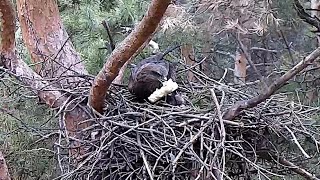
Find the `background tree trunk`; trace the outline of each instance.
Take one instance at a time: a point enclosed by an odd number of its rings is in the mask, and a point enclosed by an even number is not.
[[[317,88],[319,84],[317,81],[311,81],[313,82],[307,83],[308,89],[306,93],[307,103],[309,103],[311,105],[312,103],[317,102],[318,98],[318,88]],[[313,9],[311,12],[311,16],[314,17],[320,18],[320,0],[311,0],[311,9]],[[317,45],[320,46],[320,36],[319,32],[316,33],[317,37]],[[313,66],[318,67],[320,67],[320,65],[317,63],[313,63]],[[309,72],[314,75],[312,76],[317,76],[318,73],[316,72]]]
[[[234,76],[234,83],[237,84],[244,84],[246,83],[247,69],[248,59],[247,61],[246,56],[241,47],[238,47],[236,51],[235,59]],[[240,34],[238,34],[239,38],[242,42],[245,47],[245,49],[250,49],[250,39]],[[249,56],[250,56],[250,54],[248,54]]]
[[[320,18],[320,0],[311,0],[311,9],[313,9],[311,12],[311,16],[314,17]],[[320,37],[318,33],[317,36],[318,46],[320,46]]]
[[[245,57],[244,53],[240,52],[239,48],[238,50],[237,48],[235,57],[234,78],[234,83],[237,84],[245,84],[246,80],[246,76],[247,70],[246,72],[247,61]]]
[[[81,74],[87,74],[84,65],[80,60],[80,56],[75,50],[63,25],[56,0],[17,0],[17,9],[23,37],[25,43],[31,56],[32,60],[36,67],[36,72],[40,74],[41,76],[50,78]],[[79,78],[73,77],[67,77],[58,84],[64,85],[79,81]]]
[[[192,44],[186,44],[181,47],[181,54],[182,58],[189,67],[194,66],[195,62],[194,50]],[[195,80],[194,73],[193,75],[192,71],[188,71],[187,73],[187,77],[190,82],[194,82]]]
[[[7,165],[4,157],[1,151],[0,152],[0,180],[9,180],[11,179],[9,173]]]

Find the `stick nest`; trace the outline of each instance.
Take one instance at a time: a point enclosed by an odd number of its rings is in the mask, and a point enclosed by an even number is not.
[[[102,117],[94,118],[85,121],[91,125],[81,132],[81,138],[73,141],[80,142],[86,153],[82,154],[71,167],[70,159],[76,158],[60,155],[60,159],[70,163],[62,167],[64,173],[63,177],[73,179],[211,179],[223,177],[229,179],[240,178],[285,177],[286,175],[295,174],[305,177],[315,177],[314,173],[317,169],[314,159],[318,157],[319,133],[316,123],[318,108],[314,108],[291,101],[288,94],[276,94],[254,108],[243,111],[236,119],[229,121],[222,119],[223,113],[232,105],[238,101],[248,99],[257,95],[255,87],[230,86],[201,75],[199,83],[179,84],[180,91],[185,95],[186,105],[180,107],[167,105],[163,100],[155,104],[135,102],[134,97],[128,92],[126,87],[113,86],[106,106],[105,113]]]

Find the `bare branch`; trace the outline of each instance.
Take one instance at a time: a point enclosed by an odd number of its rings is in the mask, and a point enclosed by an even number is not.
[[[241,101],[239,101],[236,103],[224,113],[223,117],[227,120],[231,120],[241,113],[242,110],[254,107],[268,98],[279,89],[289,80],[304,69],[320,56],[320,48],[318,48],[301,61],[298,64],[283,75],[276,81],[269,86],[268,87],[265,91],[265,92],[257,96],[247,100]]]
[[[309,180],[320,180],[313,174],[312,174],[306,170],[289,161],[284,158],[272,153],[267,153],[263,152],[265,153],[260,153],[260,157],[269,161],[275,161],[279,163],[287,168],[291,170],[297,174],[300,175],[305,178]]]
[[[113,51],[115,48],[115,44],[113,38],[111,34],[110,28],[107,21],[105,19],[103,22],[102,20],[102,25],[103,25],[107,32],[108,37],[110,42],[111,51]]]

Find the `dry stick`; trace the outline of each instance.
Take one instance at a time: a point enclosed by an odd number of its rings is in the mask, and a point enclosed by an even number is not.
[[[290,45],[287,40],[285,36],[284,35],[283,31],[281,29],[279,30],[280,34],[280,35],[284,42],[286,46],[287,51],[288,49],[289,56],[291,60],[291,64],[292,62],[291,66],[293,66],[295,61],[294,60],[290,46]]]
[[[263,48],[259,47],[254,47],[250,48],[251,50],[264,51],[274,53],[278,53],[278,50],[268,49]]]
[[[307,179],[312,180],[320,180],[319,178],[302,168],[301,168],[293,163],[289,161],[282,157],[280,157],[274,154],[269,153],[270,158],[269,160],[266,156],[266,160],[270,161],[272,159],[273,161],[277,161],[281,164],[285,166],[294,172],[302,176]],[[262,157],[264,157],[263,155]]]
[[[111,51],[113,51],[115,48],[115,44],[113,38],[111,34],[110,28],[107,21],[105,19],[104,21],[103,19],[102,24],[106,30],[107,31],[108,39],[109,37]]]
[[[151,180],[155,179],[153,177],[152,171],[151,173],[150,167],[144,152],[142,148],[142,146],[139,132],[137,130],[137,142],[140,148],[140,153],[143,159],[144,164],[150,178]],[[137,124],[138,126],[138,123]]]
[[[289,80],[304,69],[314,61],[320,56],[320,48],[318,48],[315,50],[291,69],[288,71],[283,75],[276,81],[269,86],[268,87],[265,91],[265,92],[257,96],[247,100],[239,101],[237,102],[224,113],[223,118],[223,119],[228,120],[232,120],[242,112],[240,111],[257,106],[260,103],[264,101],[268,98],[279,89]]]
[[[214,118],[210,118],[210,120],[205,123],[203,127],[201,127],[199,131],[188,141],[190,142],[188,142],[182,147],[180,151],[176,157],[172,162],[173,168],[172,167],[172,172],[174,173],[177,166],[178,161],[181,156],[188,147],[197,139],[198,139],[203,132],[214,120]]]
[[[210,89],[211,93],[217,109],[218,119],[219,117],[220,129],[220,136],[221,141],[219,145],[218,146],[218,150],[216,151],[219,151],[219,149],[222,149],[222,153],[221,157],[222,161],[222,168],[221,173],[223,174],[225,171],[225,146],[224,148],[225,143],[226,133],[223,118],[222,119],[221,107],[215,94],[214,89]],[[221,176],[219,179],[223,179]]]
[[[293,131],[285,125],[285,127],[287,130],[288,131],[289,131],[292,137],[294,142],[298,147],[302,153],[306,158],[310,158],[311,157],[307,154],[298,141]]]

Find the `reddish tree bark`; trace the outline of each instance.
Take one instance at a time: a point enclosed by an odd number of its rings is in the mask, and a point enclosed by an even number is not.
[[[76,86],[82,79],[73,75],[87,74],[84,65],[81,61],[79,54],[76,52],[62,23],[56,0],[17,0],[17,9],[22,32],[23,39],[31,56],[33,62],[36,63],[36,72],[40,74],[41,77],[46,78],[59,77],[59,82],[52,84],[55,86],[60,86],[70,88]],[[75,136],[76,132],[87,126],[86,124],[78,125],[81,122],[89,117],[89,115],[79,107],[75,107],[73,111],[69,111],[64,115],[63,119],[70,136]],[[49,89],[49,87],[44,86],[43,81],[37,81],[33,82],[28,82],[28,85],[35,84],[42,86],[38,90],[39,97],[52,107],[60,107],[68,101],[68,97],[61,95],[61,92],[57,91],[40,91],[44,88]],[[34,78],[36,76],[24,65],[22,73],[27,73]],[[21,66],[23,61],[18,61]],[[12,60],[18,57],[10,57]],[[70,104],[71,108],[76,104]]]
[[[140,23],[124,41],[118,46],[116,48],[108,59],[104,66],[95,79],[93,85],[91,89],[89,100],[89,105],[94,108],[97,112],[101,113],[103,112],[104,102],[109,87],[118,74],[121,68],[131,57],[156,29],[162,18],[171,0],[153,0],[150,5],[146,14]]]
[[[60,91],[53,90],[51,89],[55,89],[50,83],[44,80],[41,76],[36,73],[22,60],[16,56],[15,51],[14,38],[15,40],[15,19],[13,7],[9,0],[2,0],[0,3],[0,12],[5,15],[2,18],[3,26],[3,30],[1,33],[1,45],[1,55],[0,64],[7,68],[9,73],[14,76],[32,89],[39,97],[42,100],[52,108],[57,108],[62,106],[68,101],[68,97],[64,96]],[[65,113],[64,117],[63,117],[66,123],[66,128],[70,134],[70,136],[75,136],[77,131],[87,126],[85,125],[87,124],[77,125],[82,121],[91,117],[84,110],[79,107],[75,107],[73,110]],[[72,104],[69,106],[73,106],[76,104]]]
[[[191,44],[187,44],[181,47],[181,54],[182,58],[185,62],[185,63],[191,67],[192,66],[194,66],[195,62],[194,50],[192,45]],[[194,72],[188,71],[187,73],[187,77],[190,82],[195,81],[195,77],[193,73]]]
[[[122,67],[119,72],[117,76],[114,80],[113,83],[118,84],[122,84],[123,79],[125,71],[127,67],[128,63],[129,63],[134,60],[134,59],[139,53],[143,51],[143,50],[149,43],[152,39],[154,35],[155,34],[159,31],[161,26],[163,22],[163,19],[162,19],[155,31],[152,33],[144,43],[135,53],[135,54],[131,56],[131,57]],[[170,4],[167,8],[164,15],[164,18],[169,17],[176,17],[178,13],[175,7],[177,6]]]
[[[246,80],[247,68],[246,70],[247,63],[247,59],[246,61],[245,55],[237,50],[236,53],[235,57],[234,70],[234,83],[237,84],[245,84]]]
[[[15,46],[15,36],[14,32],[15,30],[15,26],[14,19],[15,19],[13,7],[12,3],[8,0],[1,0],[0,3],[0,11],[2,15],[2,23],[3,27],[1,33],[1,48],[0,50],[1,54],[0,65],[4,65],[1,58],[7,54],[13,54],[11,53]],[[0,152],[0,180],[10,180],[10,178],[7,165],[3,155],[1,151]]]
[[[3,27],[7,27],[6,28],[2,28],[1,37],[1,52],[7,52],[14,49],[15,47],[15,33],[14,35],[15,29],[15,25],[14,21],[15,17],[12,3],[8,1],[5,1],[1,0],[0,3],[0,7],[2,15],[2,20],[7,19],[9,20],[7,21],[2,21],[3,25]]]
[[[57,2],[56,0],[17,0],[18,15],[22,31],[23,39],[31,56],[32,60],[36,65],[36,72],[40,74],[43,77],[56,77],[81,74],[87,74],[87,73],[78,53],[76,52],[62,23],[59,13]],[[65,84],[70,84],[70,82],[76,82],[80,79],[73,76],[67,78],[60,83]]]
[[[0,180],[9,180],[11,179],[9,173],[7,165],[4,157],[1,151],[0,152]]]
[[[122,84],[123,79],[125,72],[126,69],[128,64],[140,53],[143,51],[143,50],[148,44],[151,40],[156,31],[144,42],[144,43],[131,57],[121,68],[117,76],[116,77],[113,82],[116,84]]]
[[[29,0],[27,4],[25,0],[18,0],[19,15],[24,39],[35,63],[40,62],[42,57],[57,57],[58,66],[51,72],[47,74],[41,73],[44,77],[57,76],[67,73],[67,75],[73,74],[76,70],[79,72],[84,72],[83,65],[77,66],[70,66],[80,62],[78,56],[72,48],[72,44],[67,41],[68,39],[61,22],[56,4],[54,0],[45,1],[35,0]],[[2,40],[1,59],[0,63],[7,68],[9,73],[17,78],[36,92],[43,101],[53,108],[62,107],[67,103],[68,97],[64,96],[60,91],[54,90],[55,88],[37,74],[22,60],[14,53],[15,49],[14,44],[15,36],[15,23],[14,12],[9,0],[1,0],[0,10],[2,13],[3,31],[1,32]],[[90,98],[96,100],[100,101],[101,107],[105,97],[107,89],[121,67],[139,48],[149,37],[157,27],[166,8],[170,2],[169,0],[164,1],[156,0],[151,3],[149,10],[140,24],[118,47],[110,57],[108,61],[97,77]],[[80,107],[76,106],[75,108],[69,108],[73,111],[67,111],[63,118],[66,123],[66,128],[71,136],[75,136],[77,132],[87,126],[86,124],[78,125],[82,121],[88,119],[90,115]],[[61,67],[60,64],[68,66],[69,68]],[[48,58],[47,61],[52,61],[52,58]],[[74,103],[69,106],[74,106]]]

